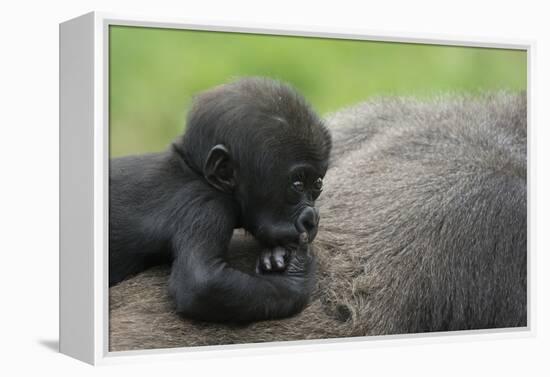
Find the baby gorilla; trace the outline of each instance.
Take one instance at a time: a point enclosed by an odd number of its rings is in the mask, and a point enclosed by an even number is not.
[[[201,320],[243,322],[284,317],[300,312],[307,303],[315,281],[315,262],[309,248],[317,232],[319,214],[314,204],[321,191],[331,148],[330,134],[302,96],[290,87],[277,81],[260,78],[247,78],[209,90],[197,97],[189,114],[186,133],[167,151],[162,153],[113,159],[110,167],[110,223],[109,280],[112,285],[155,264],[166,262],[172,263],[168,289],[175,302],[176,310],[185,316]],[[227,264],[227,252],[235,228],[243,228],[254,236],[263,249],[255,274],[245,273]]]

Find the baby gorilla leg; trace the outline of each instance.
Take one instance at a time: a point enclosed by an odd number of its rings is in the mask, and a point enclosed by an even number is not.
[[[289,254],[288,250],[282,247],[276,247],[272,249],[264,249],[261,253],[258,262],[258,272],[279,272],[284,271],[286,267],[288,262]]]

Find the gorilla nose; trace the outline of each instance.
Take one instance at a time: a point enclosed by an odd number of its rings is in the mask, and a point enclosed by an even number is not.
[[[317,229],[319,221],[319,211],[312,207],[306,207],[300,214],[296,222],[296,227],[300,234],[300,241],[312,242],[315,237],[317,233]],[[307,234],[307,240],[302,240],[302,234]]]

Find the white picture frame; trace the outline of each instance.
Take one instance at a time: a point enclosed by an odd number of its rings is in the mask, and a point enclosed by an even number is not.
[[[326,348],[339,349],[376,346],[393,343],[467,341],[488,337],[494,339],[516,337],[529,337],[534,335],[533,284],[533,254],[528,240],[528,324],[526,328],[463,331],[459,332],[283,342],[247,345],[191,347],[157,350],[109,352],[108,341],[108,192],[109,162],[108,73],[109,26],[116,25],[281,35],[327,37],[333,38],[513,49],[526,50],[528,62],[528,202],[531,207],[531,151],[533,128],[531,123],[532,61],[534,41],[501,40],[413,34],[368,32],[364,30],[352,30],[286,26],[225,23],[210,23],[164,18],[154,18],[92,12],[60,24],[60,352],[91,364],[104,364],[149,359],[213,357],[246,353],[260,354],[274,351],[282,353]],[[530,209],[528,213],[530,224],[533,216]],[[531,240],[531,226],[528,231]]]

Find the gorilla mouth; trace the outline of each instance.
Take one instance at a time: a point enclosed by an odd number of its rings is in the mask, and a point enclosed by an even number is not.
[[[317,235],[320,218],[318,209],[312,206],[308,206],[301,209],[299,213],[295,219],[290,221],[274,221],[268,218],[258,219],[250,229],[250,233],[254,236],[259,243],[265,247],[272,248],[279,246],[299,245],[313,242]]]
[[[296,245],[300,243],[300,234],[293,224],[278,224],[276,225],[264,226],[260,225],[255,232],[251,232],[260,244],[268,248],[272,248],[280,246]]]
[[[260,225],[256,231],[251,232],[260,244],[268,248],[273,248],[279,246],[285,247],[286,246],[297,245],[307,243],[311,243],[315,238],[317,234],[317,227],[308,230],[304,230],[301,232],[292,224],[277,224],[279,225],[264,226]]]

